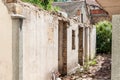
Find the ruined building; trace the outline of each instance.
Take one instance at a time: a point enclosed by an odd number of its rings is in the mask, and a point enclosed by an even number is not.
[[[0,38],[1,36],[0,45],[0,80],[51,80],[53,76],[53,72],[59,72],[64,75],[70,73],[78,67],[78,64],[82,65],[89,60],[94,58],[95,52],[95,37],[96,39],[95,27],[90,24],[89,15],[85,2],[78,2],[81,4],[74,3],[70,3],[70,2],[62,4],[65,9],[65,11],[70,14],[68,14],[68,17],[64,16],[64,13],[60,12],[56,14],[43,10],[28,3],[24,3],[20,1],[14,0],[0,0],[0,9],[1,13],[0,18],[0,33],[1,31]],[[68,7],[72,6],[74,8],[67,10],[67,5]],[[62,5],[58,3],[57,3],[54,4],[58,5]]]

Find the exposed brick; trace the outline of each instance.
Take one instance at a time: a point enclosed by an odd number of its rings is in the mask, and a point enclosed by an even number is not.
[[[18,14],[22,14],[23,10],[23,8],[21,7],[22,6],[16,3],[8,3],[7,6],[9,10],[10,13]]]
[[[17,14],[21,14],[22,12],[22,7],[20,5],[16,4],[14,6],[14,13]]]
[[[76,15],[79,16],[80,16],[81,13],[80,10],[77,10],[77,11]]]
[[[53,43],[54,41],[54,27],[49,27],[48,30],[48,43]]]

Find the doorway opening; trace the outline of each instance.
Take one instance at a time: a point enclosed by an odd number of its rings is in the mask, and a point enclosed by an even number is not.
[[[78,48],[79,46],[78,51],[78,61],[80,65],[83,65],[83,60],[84,62],[83,57],[83,27],[79,27],[79,32],[78,37],[79,35],[78,39],[79,37],[79,41]]]
[[[58,33],[58,69],[60,73],[60,74],[65,75],[67,74],[67,23],[63,21],[59,20]]]

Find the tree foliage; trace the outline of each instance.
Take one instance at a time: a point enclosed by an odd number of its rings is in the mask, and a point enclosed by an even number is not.
[[[97,53],[109,53],[110,52],[111,54],[111,50],[112,36],[112,24],[110,22],[106,21],[103,21],[96,24],[97,29],[96,27],[97,33]]]

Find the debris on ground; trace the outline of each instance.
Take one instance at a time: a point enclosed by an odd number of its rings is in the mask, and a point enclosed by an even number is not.
[[[88,68],[88,70],[82,72],[78,71],[75,71],[77,72],[71,75],[68,75],[62,78],[62,80],[111,80],[111,55],[109,54],[100,54],[98,55],[97,55],[95,59],[96,59],[96,64],[94,65],[90,65]]]

